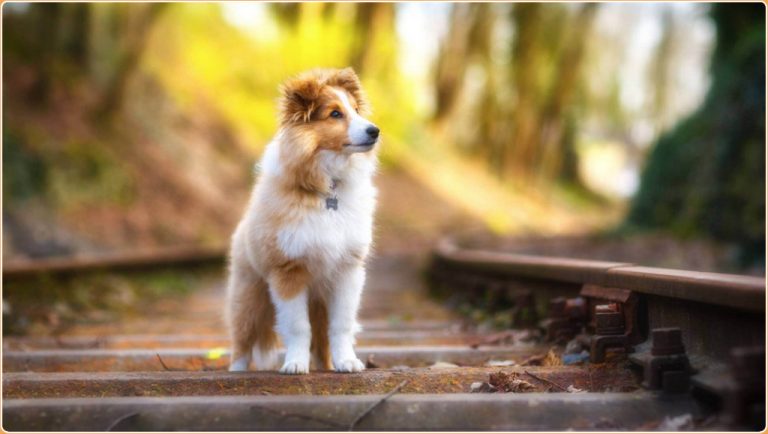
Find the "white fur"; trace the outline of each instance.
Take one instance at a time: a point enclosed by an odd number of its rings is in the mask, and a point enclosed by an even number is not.
[[[309,371],[311,333],[308,312],[308,291],[321,291],[328,301],[330,350],[334,367],[338,372],[357,372],[364,369],[363,363],[356,357],[353,346],[359,327],[356,319],[365,278],[365,270],[358,259],[367,255],[372,239],[372,224],[377,192],[371,180],[376,167],[376,157],[360,154],[360,150],[340,152],[320,151],[318,156],[322,169],[330,178],[338,181],[333,194],[338,198],[338,210],[330,210],[325,208],[325,198],[318,197],[317,208],[297,210],[297,218],[283,224],[277,231],[277,245],[284,255],[291,259],[301,258],[308,268],[313,280],[305,290],[290,300],[281,299],[270,281],[270,295],[276,312],[276,329],[286,348],[286,356],[280,372],[288,374],[303,374]],[[258,167],[261,179],[254,190],[246,215],[234,236],[243,239],[245,257],[255,272],[262,276],[267,276],[266,267],[252,247],[264,242],[260,229],[264,223],[261,219],[260,207],[280,207],[279,198],[273,193],[277,178],[283,174],[280,147],[292,145],[286,142],[285,135],[278,133],[274,140],[268,145]],[[247,370],[253,356],[257,368],[267,368],[274,360],[274,354],[261,355],[255,348],[251,357],[244,356],[232,363],[229,370]],[[349,112],[354,114],[350,129],[350,140],[366,133],[366,140],[370,140],[365,129],[372,124],[355,113],[350,107]],[[345,104],[350,105],[344,94]]]
[[[329,326],[329,339],[332,358],[335,369],[340,372],[358,372],[365,369],[364,364],[357,358],[353,347],[355,343],[354,335],[359,331],[360,327],[356,319],[365,278],[365,269],[361,266],[356,266],[344,271],[338,278],[335,290],[330,297],[328,309],[330,321]]]
[[[348,98],[346,93],[337,89],[333,89],[340,99],[350,119],[348,134],[351,146],[347,148],[347,152],[362,152],[366,151],[368,147],[364,145],[371,140],[371,139],[366,130],[370,127],[374,126],[372,123],[361,116],[354,110]]]
[[[309,372],[310,360],[310,353],[311,331],[308,312],[308,301],[306,291],[291,299],[285,300],[271,290],[273,286],[270,282],[270,294],[276,309],[276,328],[281,337],[286,348],[285,360],[280,372],[287,374],[304,374]]]
[[[372,240],[373,210],[375,206],[376,191],[370,179],[375,168],[371,159],[358,159],[355,155],[333,154],[329,151],[322,151],[320,157],[324,168],[331,178],[339,180],[334,193],[338,199],[338,210],[327,210],[323,201],[318,209],[309,212],[299,220],[285,225],[278,233],[278,245],[287,257],[293,259],[312,256],[311,264],[320,266],[314,269],[309,268],[313,275],[330,276],[334,269],[350,251],[366,252]]]
[[[260,161],[257,165],[262,176],[271,177],[275,177],[281,175],[280,155],[279,157],[280,149],[280,143],[283,139],[283,135],[280,133],[267,145]]]

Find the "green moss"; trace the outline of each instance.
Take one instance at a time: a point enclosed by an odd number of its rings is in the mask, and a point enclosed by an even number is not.
[[[95,143],[84,141],[71,141],[64,146],[57,156],[58,164],[49,164],[48,189],[51,198],[56,205],[63,208],[79,206],[85,204],[102,204],[125,205],[131,204],[135,197],[135,192],[132,180],[112,148]]]

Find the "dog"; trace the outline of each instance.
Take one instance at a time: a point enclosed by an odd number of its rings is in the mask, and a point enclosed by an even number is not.
[[[286,374],[307,374],[312,356],[315,368],[342,372],[359,372],[366,368],[354,352],[355,334],[360,330],[357,315],[366,275],[365,265],[372,241],[373,216],[377,192],[372,181],[376,168],[380,129],[367,119],[368,105],[359,79],[352,68],[308,71],[286,81],[281,87],[279,131],[265,149],[260,164],[260,173],[245,213],[232,237],[229,265],[225,315],[232,344],[229,371],[247,371],[253,361],[258,370],[276,367],[277,334],[285,346],[285,360],[279,372]]]

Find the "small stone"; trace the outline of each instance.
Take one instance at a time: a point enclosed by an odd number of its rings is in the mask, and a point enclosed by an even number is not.
[[[576,364],[582,363],[589,360],[590,354],[587,350],[583,350],[580,354],[563,354],[562,359],[563,364],[567,365]]]
[[[495,387],[490,384],[486,382],[473,382],[470,387],[470,393],[493,393],[497,391],[496,387]]]
[[[500,367],[515,366],[516,364],[517,363],[512,360],[491,360],[486,363],[486,366],[493,367]]]
[[[440,361],[438,361],[428,368],[433,369],[456,368],[460,366],[457,365],[452,363]]]
[[[576,336],[567,343],[564,352],[566,354],[577,354],[590,347],[590,339],[587,335],[581,334]]]
[[[661,431],[691,431],[693,428],[693,418],[691,414],[685,414],[675,417],[666,417],[656,429],[656,430]]]

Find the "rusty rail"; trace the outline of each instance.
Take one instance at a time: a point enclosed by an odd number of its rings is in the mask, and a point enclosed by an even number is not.
[[[459,248],[449,240],[443,240],[435,249],[429,275],[435,294],[451,297],[454,303],[474,304],[493,309],[500,305],[510,313],[513,325],[521,325],[533,315],[549,341],[574,343],[582,332],[589,333],[589,363],[596,365],[604,363],[609,353],[620,352],[643,373],[643,387],[671,394],[689,393],[719,409],[721,418],[732,426],[764,426],[764,413],[754,413],[753,408],[765,407],[765,322],[766,288],[765,279],[756,277],[649,267],[620,262],[610,262],[540,256]]]
[[[125,253],[111,253],[97,256],[93,255],[37,260],[17,260],[4,262],[2,269],[3,280],[16,279],[45,274],[54,275],[70,274],[102,270],[126,270],[159,268],[171,266],[185,266],[208,263],[223,262],[227,251],[223,248],[185,247],[171,247],[149,251],[140,251]]]
[[[628,263],[573,259],[465,249],[461,249],[448,240],[443,240],[435,250],[435,260],[443,265],[459,268],[463,270],[502,277],[522,277],[579,284],[594,284],[607,287],[617,287],[641,293],[724,306],[751,311],[765,312],[766,296],[766,278],[737,275],[646,267]]]
[[[602,262],[461,249],[446,241],[437,247],[430,270],[434,290],[479,301],[486,310],[505,316],[512,328],[497,332],[453,315],[427,315],[428,299],[418,299],[416,314],[405,315],[419,278],[394,279],[412,259],[372,262],[368,302],[380,310],[366,321],[356,351],[369,369],[353,375],[314,370],[307,377],[286,376],[271,372],[227,373],[227,340],[216,327],[203,334],[159,334],[16,337],[3,341],[3,427],[10,430],[291,430],[669,430],[756,429],[764,425],[764,413],[753,413],[764,404],[764,368],[765,282],[756,278],[643,267],[621,262]],[[4,278],[48,273],[59,274],[102,269],[141,269],[147,267],[184,265],[224,259],[224,251],[168,252],[85,260],[49,261],[6,268]]]

